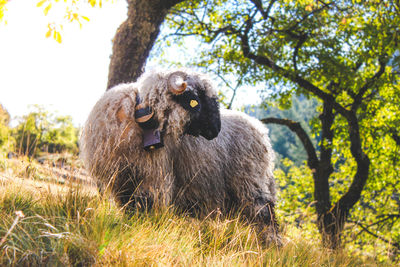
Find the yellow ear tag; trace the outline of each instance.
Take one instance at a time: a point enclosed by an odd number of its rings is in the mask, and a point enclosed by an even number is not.
[[[191,100],[190,102],[190,106],[193,108],[197,106],[198,104],[199,103],[195,100]]]

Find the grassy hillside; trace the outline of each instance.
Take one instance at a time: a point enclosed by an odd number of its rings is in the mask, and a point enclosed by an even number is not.
[[[236,218],[229,219],[211,218],[200,220],[175,213],[172,207],[145,213],[127,213],[116,204],[109,195],[100,196],[89,177],[85,176],[78,163],[69,159],[65,160],[53,159],[40,163],[21,158],[7,159],[0,156],[0,265],[34,265],[67,266],[82,265],[115,266],[140,266],[144,265],[169,266],[348,266],[379,266],[372,258],[350,256],[347,251],[334,252],[321,248],[319,244],[319,237],[305,238],[303,231],[289,224],[283,226],[284,244],[281,248],[261,246],[252,227],[243,224]],[[64,167],[57,163],[66,161]]]

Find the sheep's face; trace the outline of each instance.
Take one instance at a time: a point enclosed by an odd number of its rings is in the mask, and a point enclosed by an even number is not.
[[[196,136],[200,135],[209,140],[211,140],[218,136],[221,129],[221,122],[220,117],[219,106],[216,95],[206,91],[211,90],[209,85],[204,84],[197,78],[189,76],[182,72],[176,72],[171,74],[168,80],[168,85],[175,101],[186,110],[188,111],[190,119],[185,126],[185,130],[184,133]]]

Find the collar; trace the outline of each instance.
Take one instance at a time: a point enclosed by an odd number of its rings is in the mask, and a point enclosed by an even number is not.
[[[159,123],[156,119],[154,110],[149,106],[145,106],[140,97],[137,93],[136,97],[135,120],[143,130],[142,138],[143,144],[143,149],[147,151],[155,150],[164,146],[161,134],[158,129]]]

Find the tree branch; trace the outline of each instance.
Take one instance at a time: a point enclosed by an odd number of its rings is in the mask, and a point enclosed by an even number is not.
[[[271,0],[266,10],[263,7],[261,0],[250,0],[256,7],[258,11],[262,14],[263,18],[266,19],[270,18],[274,23],[275,19],[269,16],[269,14],[273,5],[276,1],[277,0]]]
[[[246,21],[246,25],[244,33],[238,33],[238,35],[241,40],[241,46],[244,57],[252,60],[258,64],[268,67],[277,72],[284,77],[320,98],[325,101],[331,102],[334,108],[341,114],[346,117],[348,116],[348,110],[335,101],[334,97],[332,95],[325,92],[310,82],[302,78],[298,74],[294,74],[290,71],[283,68],[276,64],[273,60],[266,56],[262,56],[254,54],[250,50],[250,46],[249,42],[248,35],[252,27],[252,22],[250,19]]]
[[[369,172],[370,160],[368,156],[363,152],[359,130],[359,126],[357,118],[355,112],[349,112],[347,119],[349,125],[350,147],[351,153],[357,164],[357,169],[352,182],[348,190],[339,200],[334,206],[335,210],[339,210],[341,214],[339,215],[345,219],[349,211],[360,198],[363,189],[368,178]]]
[[[400,145],[400,137],[398,133],[397,133],[395,129],[390,129],[391,135],[392,133],[392,138],[396,143],[399,147]]]
[[[290,130],[296,134],[302,143],[307,153],[308,157],[308,165],[310,169],[315,171],[318,167],[318,163],[319,163],[315,149],[313,144],[311,140],[308,135],[302,127],[299,122],[297,122],[287,119],[275,118],[269,117],[271,118],[267,118],[261,119],[262,122],[266,124],[270,124],[270,123],[282,125],[287,126]]]
[[[396,218],[400,219],[400,214],[383,214],[376,217],[379,218],[384,217],[389,218],[391,219]]]
[[[334,170],[331,162],[332,154],[332,147],[333,135],[332,125],[334,121],[335,116],[333,113],[332,103],[325,101],[323,104],[323,113],[319,117],[321,121],[322,125],[321,140],[321,151],[320,156],[321,168],[325,170],[329,174],[325,177],[328,177]]]
[[[292,33],[295,28],[300,24],[303,22],[309,17],[315,14],[317,14],[326,8],[327,8],[332,5],[334,5],[334,3],[333,2],[329,3],[325,4],[327,3],[320,2],[324,5],[321,8],[312,10],[312,11],[308,13],[299,20],[292,25],[291,27],[286,30],[285,31],[289,33]]]
[[[326,214],[331,208],[330,190],[329,179],[330,176],[334,170],[331,160],[332,154],[332,147],[333,133],[332,126],[335,117],[333,111],[332,103],[329,101],[323,101],[323,111],[319,117],[322,126],[321,133],[320,153],[320,157],[318,167],[316,171],[313,175],[314,181],[314,198],[317,202],[316,203],[316,208],[318,216],[320,223],[326,220],[331,218],[331,216],[325,217]]]
[[[237,91],[242,84],[244,76],[244,74],[241,75],[237,81],[235,87],[231,86],[231,84],[218,72],[220,71],[216,71],[210,70],[212,71],[223,81],[228,88],[232,90],[232,92],[233,92],[230,100],[227,106],[227,109],[231,109],[233,104],[233,102],[236,96]]]
[[[360,89],[358,93],[354,98],[354,101],[351,108],[354,111],[356,111],[362,102],[363,97],[367,90],[382,76],[385,71],[386,65],[387,65],[387,61],[386,57],[380,57],[379,60],[379,64],[380,66],[378,71],[369,79],[366,82]]]
[[[107,89],[121,83],[134,81],[142,74],[146,60],[153,46],[160,31],[160,27],[171,7],[185,0],[170,0],[166,1],[160,0],[128,0],[128,19],[120,25],[113,40],[113,51],[111,57],[109,68],[109,72]]]
[[[303,34],[305,35],[301,35],[301,36],[297,43],[295,49],[294,47],[293,60],[293,65],[295,73],[299,72],[298,71],[297,64],[297,59],[299,50],[303,44],[304,44],[307,39],[307,34]]]
[[[358,222],[354,221],[348,221],[357,225],[361,228],[362,228],[362,231],[364,231],[369,234],[379,239],[384,242],[389,244],[394,247],[398,250],[400,250],[400,244],[397,242],[392,242],[389,240],[385,238],[374,233],[367,228],[370,226],[365,226],[362,224]]]

